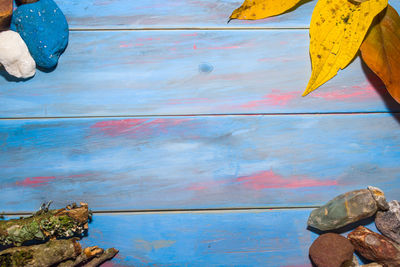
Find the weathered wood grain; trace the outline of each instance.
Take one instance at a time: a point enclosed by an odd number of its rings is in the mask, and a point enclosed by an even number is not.
[[[302,1],[302,4],[295,10],[282,15],[267,19],[256,21],[241,21],[235,20],[227,24],[228,19],[233,10],[240,6],[243,1],[233,0],[203,0],[199,1],[189,0],[143,0],[139,1],[125,0],[89,0],[87,1],[75,0],[64,1],[60,0],[55,0],[66,15],[71,28],[99,29],[106,28],[119,29],[131,28],[135,29],[140,28],[162,28],[215,27],[278,27],[276,28],[308,27],[313,9],[317,1]],[[400,2],[393,0],[389,1],[396,9],[400,10]]]
[[[82,241],[86,245],[98,245],[106,247],[117,247],[121,252],[112,262],[112,266],[172,266],[250,266],[311,267],[308,252],[309,246],[318,235],[306,229],[306,224],[310,209],[305,210],[279,210],[259,212],[250,211],[222,213],[150,214],[126,215],[95,215],[93,223],[89,225],[89,238]],[[366,226],[376,232],[374,224],[369,221]]]
[[[0,207],[6,211],[26,211],[37,209],[42,202],[53,200],[56,205],[63,205],[67,202],[85,201],[95,210],[154,209],[285,206],[318,205],[345,191],[374,185],[383,189],[390,199],[396,199],[400,193],[400,152],[399,117],[386,114],[364,115],[283,115],[279,116],[145,117],[104,119],[0,120]]]
[[[35,77],[27,81],[11,82],[0,76],[0,117],[104,116],[143,115],[279,113],[387,111],[400,111],[400,106],[394,102],[373,73],[365,71],[358,60],[332,80],[305,98],[301,96],[310,76],[310,63],[308,51],[308,34],[307,30],[285,31],[161,31],[139,32],[72,32],[69,47],[62,57],[56,70],[50,73],[38,72]]]
[[[308,256],[308,248],[312,241],[316,238],[316,234],[306,230],[306,221],[310,210],[296,210],[291,211],[216,213],[173,214],[106,215],[95,215],[94,220],[89,226],[89,238],[81,240],[84,245],[97,245],[107,247],[116,247],[121,251],[112,262],[112,266],[242,266],[293,266],[300,267],[311,266]]]

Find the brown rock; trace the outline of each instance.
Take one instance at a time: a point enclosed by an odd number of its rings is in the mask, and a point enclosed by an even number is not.
[[[0,31],[7,30],[8,30],[10,25],[13,9],[13,0],[0,0]]]
[[[359,226],[352,232],[348,234],[348,238],[354,246],[357,251],[365,258],[376,262],[388,267],[400,266],[400,250],[398,246],[393,242],[389,239],[362,226]]]
[[[310,256],[314,264],[318,267],[340,267],[344,263],[349,261],[351,262],[353,258],[354,248],[352,244],[344,237],[338,234],[332,233],[328,233],[320,236],[314,241],[309,250]]]
[[[38,2],[40,0],[18,0],[19,4],[26,4]]]

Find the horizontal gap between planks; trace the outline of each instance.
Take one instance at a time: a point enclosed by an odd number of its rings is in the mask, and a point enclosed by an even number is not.
[[[223,30],[224,31],[247,30],[252,30],[256,31],[261,30],[273,31],[278,30],[276,31],[285,30],[308,30],[310,27],[207,27],[187,27],[185,28],[70,28],[69,31],[74,32],[98,31],[106,31],[104,32],[111,31],[200,31],[198,30],[205,31],[219,31]]]
[[[241,212],[253,212],[255,211],[264,212],[282,210],[310,209],[315,209],[321,206],[315,206],[311,205],[309,206],[298,206],[276,207],[243,207],[217,208],[191,209],[144,209],[110,210],[91,210],[95,214],[155,214],[184,213],[218,213]],[[0,215],[9,216],[24,216],[31,215],[35,212],[3,212],[5,213],[0,213]]]
[[[120,118],[143,117],[180,117],[199,117],[238,116],[305,116],[307,115],[312,116],[316,115],[319,116],[342,115],[360,115],[383,114],[391,114],[395,115],[400,114],[400,112],[375,111],[373,112],[330,112],[294,113],[240,113],[202,114],[173,114],[151,115],[110,115],[100,116],[102,115],[94,116],[64,116],[42,117],[6,117],[0,118],[0,120],[37,120],[60,119],[87,119],[110,118]]]

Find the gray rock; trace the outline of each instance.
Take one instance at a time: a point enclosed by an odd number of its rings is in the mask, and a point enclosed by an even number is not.
[[[323,206],[312,211],[308,220],[308,225],[317,229],[324,231],[336,229],[374,215],[378,209],[377,203],[371,193],[368,189],[351,191],[336,197]]]
[[[387,211],[379,211],[376,216],[375,221],[376,226],[379,231],[385,236],[391,239],[397,243],[400,244],[400,204],[398,201],[394,200],[390,202],[389,203],[389,210]]]
[[[389,208],[388,201],[387,203],[386,198],[382,190],[376,187],[370,186],[368,186],[368,191],[369,189],[371,193],[377,203],[379,209],[382,210],[388,210]]]

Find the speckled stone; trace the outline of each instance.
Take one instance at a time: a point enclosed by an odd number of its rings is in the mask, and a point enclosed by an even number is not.
[[[374,215],[378,209],[377,203],[370,190],[366,189],[351,191],[336,197],[321,207],[312,211],[308,220],[308,225],[317,229],[324,231],[336,229],[369,217]]]
[[[389,239],[362,226],[359,226],[352,232],[348,234],[348,238],[351,242],[355,248],[358,253],[367,259],[386,266],[400,266],[400,250],[398,245],[397,245]]]
[[[37,66],[49,69],[53,68],[57,65],[59,57],[65,49],[68,43],[69,31],[67,22],[65,16],[53,0],[41,0],[37,2],[19,6],[14,13],[12,19],[11,28],[19,33],[26,43],[33,58],[35,59]]]
[[[350,241],[344,237],[338,234],[332,233],[328,233],[320,236],[314,241],[309,250],[309,254],[314,264],[318,267],[341,267],[344,263],[348,262],[352,262],[354,250],[354,248]]]
[[[9,29],[11,19],[13,10],[13,0],[0,0],[0,31],[7,30]]]
[[[17,32],[9,30],[0,32],[0,64],[4,66],[5,69],[9,74],[18,78],[28,78],[34,76],[36,67],[33,59],[29,53],[28,49],[24,42]]]
[[[376,216],[375,221],[376,226],[377,228],[382,234],[391,239],[397,243],[400,244],[400,204],[398,201],[394,200],[394,201],[389,202],[389,210],[387,211],[379,211]]]

